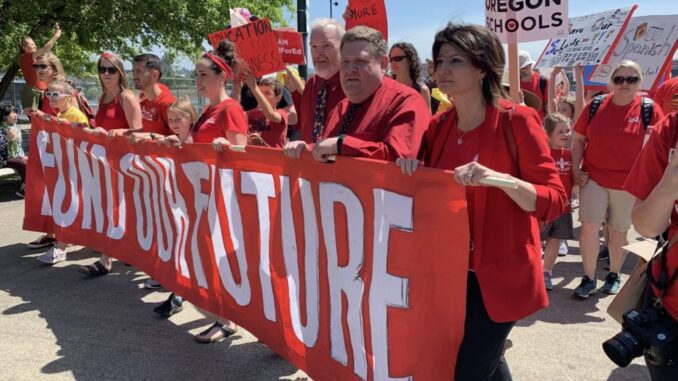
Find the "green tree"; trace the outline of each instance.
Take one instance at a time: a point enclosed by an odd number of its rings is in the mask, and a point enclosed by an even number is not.
[[[153,46],[166,47],[171,53],[167,57],[174,57],[178,54],[193,56],[200,52],[208,34],[224,28],[230,21],[229,8],[244,7],[260,17],[268,17],[274,25],[285,25],[285,10],[294,15],[294,0],[257,0],[239,1],[217,0],[90,0],[86,1],[64,0],[24,0],[20,1],[0,0],[0,72],[4,72],[0,85],[0,100],[19,71],[18,59],[19,53],[18,47],[22,37],[27,35],[33,37],[39,47],[51,36],[55,23],[59,23],[63,31],[63,35],[56,45],[54,52],[62,61],[68,75],[84,78],[95,78],[95,59],[103,51],[114,52],[123,58],[128,59],[142,51],[147,51]]]

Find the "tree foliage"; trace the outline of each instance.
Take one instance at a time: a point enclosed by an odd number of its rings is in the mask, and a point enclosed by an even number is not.
[[[40,47],[51,37],[55,23],[59,23],[64,33],[53,51],[62,61],[68,75],[84,78],[95,77],[94,64],[97,56],[104,51],[114,52],[126,60],[143,51],[148,51],[154,46],[163,47],[169,51],[165,58],[175,58],[179,55],[194,56],[200,51],[208,33],[222,29],[229,23],[229,8],[244,7],[260,17],[267,17],[276,25],[285,25],[285,11],[291,13],[295,2],[291,0],[257,0],[239,1],[217,0],[92,0],[86,1],[64,0],[24,0],[20,1],[0,0],[0,73],[4,73],[0,86],[0,100],[18,70],[18,47],[23,36],[30,35]]]

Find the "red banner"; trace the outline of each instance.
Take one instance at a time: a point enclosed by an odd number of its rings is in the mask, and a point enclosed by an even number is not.
[[[381,32],[385,40],[388,41],[388,29],[386,9],[384,0],[349,0],[347,12],[344,15],[346,23],[346,30],[349,30],[358,25],[368,26]]]
[[[176,149],[148,143],[133,145],[123,138],[111,139],[65,125],[33,119],[25,209],[24,229],[56,233],[59,240],[96,249],[133,265],[198,306],[235,321],[266,343],[269,347],[317,380],[392,379],[436,380],[453,378],[457,350],[463,335],[468,255],[468,227],[464,194],[447,172],[423,169],[411,177],[403,175],[392,163],[339,157],[335,164],[320,164],[307,157],[297,160],[287,158],[278,150],[248,146],[247,152],[217,152],[209,145],[195,144]]]
[[[209,34],[208,39],[214,49],[222,39],[227,39],[231,41],[235,44],[239,57],[246,62],[256,77],[260,77],[266,74],[278,72],[285,69],[282,57],[278,49],[277,37],[268,19],[260,19],[236,28],[231,28]]]
[[[283,60],[287,64],[305,64],[306,62],[304,51],[303,41],[301,33],[293,31],[287,31],[277,30],[275,31],[277,38],[278,48]]]

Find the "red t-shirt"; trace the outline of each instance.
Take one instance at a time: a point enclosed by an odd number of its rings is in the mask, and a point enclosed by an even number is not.
[[[678,101],[678,77],[676,77],[666,81],[657,89],[653,95],[653,99],[657,105],[661,108],[664,114],[678,111],[678,109],[671,109],[670,104],[674,98]]]
[[[302,138],[305,142],[310,143],[312,139],[316,102],[322,86],[326,83],[327,89],[326,101],[324,118],[324,122],[327,123],[330,113],[336,106],[340,102],[346,98],[340,83],[339,73],[337,72],[334,76],[327,80],[315,75],[308,80],[301,99],[301,107],[296,109],[298,116],[301,116],[300,122],[296,125],[298,130],[302,131]]]
[[[430,120],[430,111],[423,98],[417,91],[390,78],[384,77],[381,84],[372,96],[358,105],[348,126],[341,150],[340,155],[363,157],[394,162],[398,157],[415,158],[419,149],[422,136],[428,127]],[[323,138],[335,137],[340,135],[343,120],[349,107],[349,99],[344,99],[331,112],[323,133]]]
[[[169,89],[164,85],[160,84],[161,92],[157,98],[151,101],[142,94],[140,104],[141,108],[142,126],[144,132],[151,132],[164,135],[169,135],[173,134],[169,128],[168,123],[167,110],[176,100],[176,99]]]
[[[277,112],[281,115],[282,119],[280,123],[274,123],[268,120],[264,114],[263,111],[257,108],[246,112],[250,131],[255,132],[259,132],[264,141],[271,147],[281,148],[284,146],[286,137],[288,114],[284,109],[278,109]]]
[[[656,125],[646,145],[639,156],[629,174],[628,179],[624,185],[624,189],[642,201],[646,199],[661,179],[668,164],[670,156],[678,154],[674,149],[678,140],[678,113],[671,113]],[[678,320],[678,282],[674,281],[664,296],[664,307],[674,320]],[[670,279],[674,272],[678,270],[678,244],[673,246],[668,254],[667,260],[668,278]],[[671,216],[670,238],[678,232],[678,202],[675,202]],[[658,261],[654,268],[655,277],[659,275],[660,265]]]
[[[47,96],[43,96],[42,103],[40,109],[40,111],[52,116],[57,116],[59,112],[54,108],[52,107],[48,97]]]
[[[561,181],[567,195],[567,205],[565,213],[571,213],[571,203],[573,184],[573,180],[572,161],[571,152],[568,148],[555,149],[551,148],[551,155],[556,165],[556,169],[558,170]]]
[[[546,83],[545,91],[543,93],[539,85],[541,74],[534,72],[531,80],[525,82],[521,81],[520,84],[520,88],[531,92],[540,98],[542,102],[542,107],[537,111],[542,120],[544,116],[544,107],[547,107],[547,99],[548,79]]]
[[[231,131],[241,133],[247,136],[247,118],[240,104],[233,99],[230,98],[221,102],[215,106],[208,105],[198,119],[192,133],[193,143],[212,143],[214,139],[221,137],[226,137],[226,132]]]
[[[101,127],[108,131],[115,129],[128,129],[129,127],[122,104],[122,100],[121,96],[118,96],[110,102],[99,105],[95,118],[95,123],[96,127]]]
[[[20,67],[22,71],[26,83],[35,88],[39,90],[43,91],[47,89],[47,85],[42,81],[38,79],[37,71],[31,66],[36,62],[33,58],[33,53],[23,53],[20,58]]]
[[[641,114],[641,97],[637,95],[630,104],[623,106],[615,105],[612,101],[612,96],[608,95],[604,100],[597,111],[593,119],[589,122],[589,114],[590,102],[583,110],[574,127],[575,132],[587,137],[582,168],[589,173],[590,177],[602,187],[620,190],[636,158],[640,152],[647,133],[651,128],[663,115],[658,106],[654,104],[654,113],[648,131],[644,130]]]

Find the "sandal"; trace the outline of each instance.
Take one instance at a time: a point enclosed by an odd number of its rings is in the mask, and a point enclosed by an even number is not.
[[[78,271],[91,277],[97,277],[101,276],[106,275],[112,271],[105,267],[98,261],[91,265],[81,266]]]
[[[236,331],[229,328],[218,322],[216,322],[207,329],[199,333],[194,337],[196,342],[201,343],[207,344],[217,342],[224,339],[229,336],[233,335]],[[219,331],[211,335],[209,334],[216,329]]]

